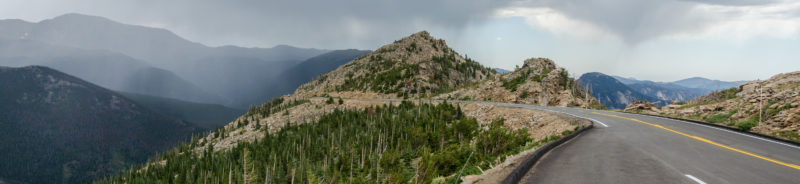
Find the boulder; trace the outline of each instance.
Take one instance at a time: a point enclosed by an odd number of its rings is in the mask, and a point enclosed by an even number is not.
[[[625,107],[624,111],[629,112],[643,111],[647,111],[660,112],[660,110],[651,103],[647,101],[634,101],[636,102],[632,103]]]
[[[667,105],[662,108],[664,109],[671,110],[675,110],[681,108],[682,106],[683,105],[669,104],[671,105]]]

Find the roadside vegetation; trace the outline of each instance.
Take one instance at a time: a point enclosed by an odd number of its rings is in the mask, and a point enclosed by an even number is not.
[[[318,121],[287,126],[276,132],[264,131],[266,137],[252,142],[242,142],[229,150],[214,151],[212,146],[194,143],[186,144],[155,158],[166,161],[163,165],[153,164],[138,167],[114,177],[103,179],[100,183],[311,183],[453,183],[462,167],[466,166],[462,175],[478,174],[494,165],[504,161],[505,157],[562,137],[554,136],[535,143],[524,128],[514,131],[503,126],[503,119],[482,126],[475,119],[466,117],[459,107],[445,102],[437,105],[427,104],[418,105],[405,101],[397,106],[387,105],[367,108],[363,110],[337,110],[321,117]],[[201,152],[191,152],[195,148],[206,148]],[[569,135],[570,130],[561,135]]]

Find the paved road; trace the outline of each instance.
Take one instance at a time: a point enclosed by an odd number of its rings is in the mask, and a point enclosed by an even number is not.
[[[735,132],[692,123],[648,116],[613,112],[567,108],[504,104],[510,106],[555,111],[596,120],[595,128],[588,131],[551,151],[523,179],[522,183],[714,183],[767,183],[771,184],[786,183],[800,184],[800,148]]]

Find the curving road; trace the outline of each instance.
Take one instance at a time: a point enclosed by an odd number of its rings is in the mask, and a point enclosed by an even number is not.
[[[499,105],[545,110],[574,115],[595,121],[595,128],[554,149],[526,174],[521,183],[746,183],[800,183],[800,147],[713,127],[687,122],[649,116],[603,111],[556,107],[545,107],[526,105],[492,103]]]

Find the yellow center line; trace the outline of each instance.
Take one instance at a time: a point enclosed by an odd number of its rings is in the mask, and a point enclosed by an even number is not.
[[[783,162],[779,161],[766,157],[755,154],[741,150],[709,140],[701,137],[695,136],[681,132],[668,128],[662,126],[657,124],[651,123],[636,119],[615,115],[596,112],[591,113],[595,114],[612,117],[629,120],[645,124],[659,128],[681,135],[713,145],[733,151],[746,155],[771,162],[788,167],[798,170],[800,170],[800,166],[798,165]]]

